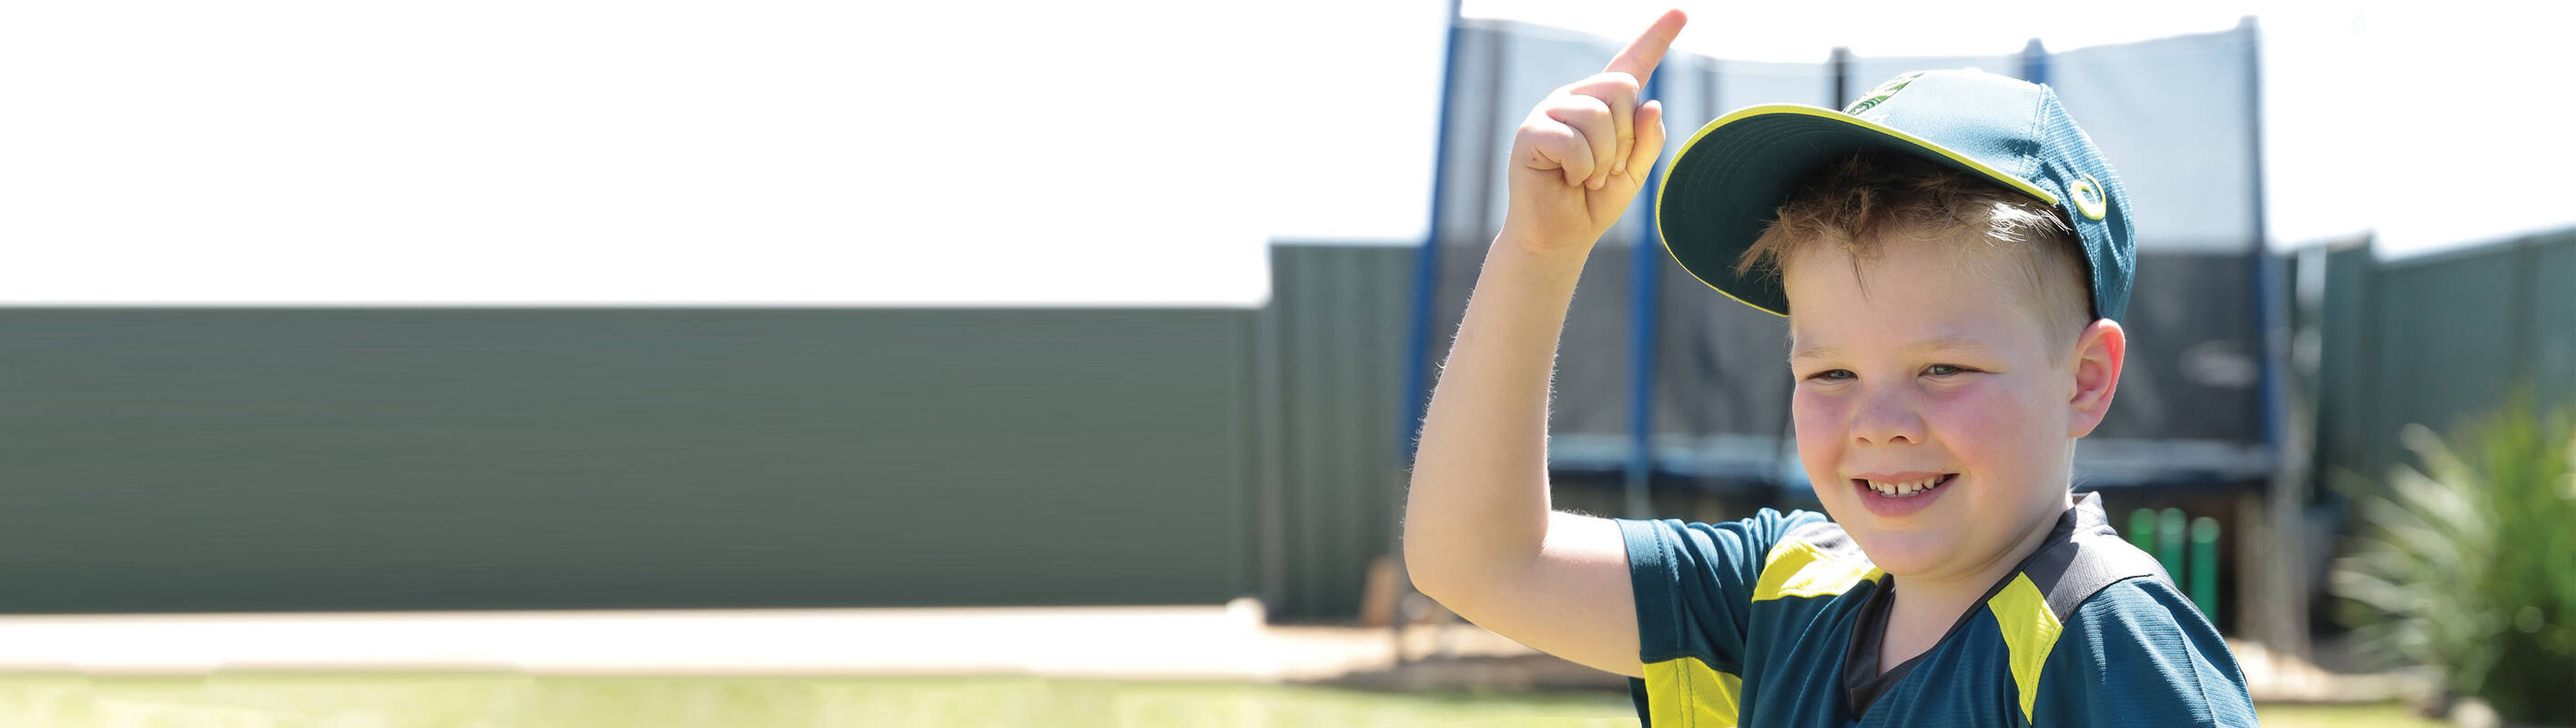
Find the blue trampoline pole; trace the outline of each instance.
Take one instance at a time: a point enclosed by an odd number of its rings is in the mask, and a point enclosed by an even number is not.
[[[1411,304],[1412,316],[1406,341],[1406,364],[1396,450],[1399,468],[1409,470],[1417,453],[1417,435],[1427,407],[1427,375],[1431,326],[1444,228],[1455,95],[1461,61],[1460,0],[1451,0],[1448,12],[1444,75],[1435,144],[1434,167],[1427,235],[1418,249]]]
[[[2023,80],[2036,84],[2047,85],[2049,75],[2049,53],[2039,38],[2031,38],[2023,49],[2022,66]]]

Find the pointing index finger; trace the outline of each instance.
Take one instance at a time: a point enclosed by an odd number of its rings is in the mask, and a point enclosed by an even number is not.
[[[1686,22],[1687,16],[1680,9],[1671,9],[1658,18],[1647,30],[1614,58],[1605,69],[1606,72],[1623,72],[1635,77],[1641,85],[1649,78]]]

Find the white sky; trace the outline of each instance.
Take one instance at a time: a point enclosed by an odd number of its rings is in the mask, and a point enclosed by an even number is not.
[[[0,12],[0,247],[0,304],[562,304],[667,305],[1252,304],[1267,296],[1264,243],[1274,239],[1412,242],[1424,234],[1446,5],[1434,1],[938,3],[462,1],[430,4],[114,1],[11,4]],[[2274,238],[2287,244],[2374,229],[2397,255],[2576,223],[2565,179],[2576,153],[2553,133],[2571,117],[2555,35],[2576,14],[2560,5],[2242,2],[2152,3],[1695,3],[1680,47],[1732,59],[1815,60],[1836,44],[1873,56],[2013,52],[2034,35],[2056,50],[2230,27],[2245,13],[2264,17]],[[1465,10],[1625,38],[1653,16],[1660,3],[1481,0]]]

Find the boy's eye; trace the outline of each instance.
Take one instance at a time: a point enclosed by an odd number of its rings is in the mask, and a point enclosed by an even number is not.
[[[1947,376],[1969,371],[1965,368],[1953,365],[1938,364],[1927,367],[1925,373],[1935,376]]]
[[[1848,379],[1856,377],[1854,373],[1844,369],[1830,369],[1810,375],[1809,379],[1838,380]]]

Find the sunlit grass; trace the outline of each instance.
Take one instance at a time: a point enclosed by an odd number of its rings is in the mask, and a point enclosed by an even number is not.
[[[1233,683],[1042,680],[1033,678],[565,677],[494,673],[221,673],[206,678],[177,678],[32,674],[0,675],[0,726],[225,726],[229,728],[304,726],[426,727],[431,726],[1051,726],[1089,727],[1236,726],[1634,726],[1627,700],[1619,695],[1384,693],[1327,688]]]
[[[2452,724],[2419,717],[2403,705],[2394,703],[2349,705],[2264,705],[2258,707],[2258,718],[2265,728],[2449,728]]]

